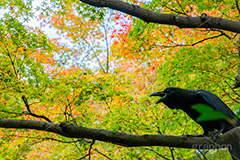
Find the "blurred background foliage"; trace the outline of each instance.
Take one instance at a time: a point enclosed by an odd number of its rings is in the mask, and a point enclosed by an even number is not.
[[[207,90],[217,95],[234,111],[239,115],[239,89],[232,90],[239,63],[239,56],[236,45],[237,38],[236,33],[224,32],[213,29],[180,29],[174,26],[146,23],[141,20],[122,13],[104,8],[98,8],[73,0],[43,1],[36,6],[36,1],[17,1],[0,1],[1,18],[0,23],[0,88],[0,112],[1,118],[10,119],[21,119],[44,120],[29,115],[22,97],[25,96],[30,106],[32,113],[45,116],[55,123],[66,121],[78,125],[140,135],[145,134],[161,134],[168,135],[199,134],[203,132],[200,126],[195,123],[183,111],[171,110],[163,105],[154,105],[156,98],[148,98],[152,92],[164,90],[168,86],[190,89],[202,89]],[[82,139],[78,140],[40,131],[26,130],[2,129],[0,133],[1,159],[75,159],[83,157],[88,153],[91,141]],[[97,142],[92,146],[91,157],[95,159],[202,159],[217,159],[230,157],[226,149],[218,150],[199,150],[163,147],[138,147],[128,148],[103,142]],[[191,16],[198,16],[203,13],[232,20],[239,21],[239,14],[235,3],[229,0],[219,1],[187,1],[183,0],[169,1],[141,1],[129,0],[128,3],[136,4],[153,11],[164,13]],[[47,29],[54,33],[54,38],[46,33]],[[33,27],[30,23],[35,23]]]

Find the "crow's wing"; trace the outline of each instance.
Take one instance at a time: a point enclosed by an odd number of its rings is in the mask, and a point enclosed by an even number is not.
[[[207,91],[201,90],[196,90],[197,94],[201,96],[205,102],[209,104],[214,109],[223,113],[231,119],[235,119],[236,117],[236,116],[232,110],[218,97],[212,93]],[[234,160],[240,159],[240,151],[239,153],[240,148],[240,144],[233,146],[229,148],[229,150],[233,159]],[[237,118],[237,123],[236,125],[240,126],[240,120],[238,119]]]
[[[197,90],[197,94],[201,96],[202,96],[202,97],[205,101],[207,103],[212,107],[214,108],[212,109],[219,111],[223,113],[231,119],[235,119],[236,117],[236,116],[232,110],[218,97],[212,93],[207,91],[201,90]]]

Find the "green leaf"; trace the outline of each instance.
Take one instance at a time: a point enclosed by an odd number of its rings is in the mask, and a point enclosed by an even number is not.
[[[199,122],[203,122],[217,120],[226,120],[228,121],[229,119],[225,114],[219,111],[216,111],[211,107],[205,104],[197,104],[192,107],[192,108],[196,110],[196,111],[200,113],[200,115],[196,120]]]

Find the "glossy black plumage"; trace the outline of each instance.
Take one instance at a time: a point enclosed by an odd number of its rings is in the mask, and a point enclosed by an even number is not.
[[[158,96],[163,97],[157,101],[156,104],[162,102],[170,108],[173,109],[180,109],[184,111],[186,113],[196,122],[202,127],[204,131],[204,135],[208,135],[212,132],[216,130],[218,130],[218,132],[224,133],[228,131],[237,126],[240,126],[240,122],[236,117],[236,116],[232,110],[218,97],[212,93],[204,90],[189,90],[172,87],[168,87],[170,88],[166,88],[163,92],[156,92],[151,94],[150,96]],[[236,122],[234,123],[230,123],[230,121],[224,120],[225,119],[219,120],[211,120],[203,122],[198,122],[197,119],[200,115],[201,114],[192,107],[197,104],[204,104],[212,108],[213,110],[221,112],[230,119]],[[233,148],[230,152],[234,160],[240,159],[240,145],[238,145]]]

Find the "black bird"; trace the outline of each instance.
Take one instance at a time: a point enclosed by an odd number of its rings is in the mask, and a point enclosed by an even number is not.
[[[236,116],[232,110],[218,97],[212,93],[204,90],[188,90],[174,87],[170,87],[163,90],[165,91],[152,93],[150,96],[158,96],[162,97],[156,102],[156,104],[162,102],[170,108],[173,109],[180,109],[184,111],[190,117],[203,128],[204,132],[203,135],[206,136],[210,135],[212,133],[216,130],[219,132],[217,134],[225,133],[235,127],[240,126],[240,122],[238,118],[236,120]],[[234,122],[235,120],[235,123],[231,123],[231,122],[225,119],[216,120],[212,120],[201,122],[197,122],[197,118],[202,115],[192,107],[198,104],[203,104],[210,107],[214,110],[222,113],[227,117]],[[240,144],[233,146],[229,150],[233,159],[234,160],[240,160]]]

